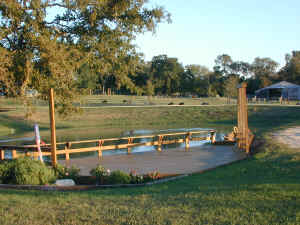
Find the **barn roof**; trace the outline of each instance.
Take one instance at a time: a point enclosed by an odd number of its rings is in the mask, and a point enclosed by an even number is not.
[[[258,93],[265,90],[270,89],[284,89],[288,88],[286,89],[296,88],[300,88],[300,86],[289,82],[284,81],[280,81],[282,82],[276,83],[274,84],[264,88],[260,89],[254,92],[257,93]]]

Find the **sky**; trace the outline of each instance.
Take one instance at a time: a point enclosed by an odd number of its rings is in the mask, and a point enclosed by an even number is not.
[[[164,53],[170,57],[176,57],[183,65],[194,64],[199,64],[212,69],[214,65],[214,61],[218,55],[227,54],[231,56],[234,61],[243,61],[252,63],[255,57],[269,57],[277,62],[282,66],[285,64],[285,55],[294,50],[300,50],[300,0],[249,0],[245,1],[229,0],[150,0],[148,6],[163,6],[171,14],[172,24],[162,23],[158,25],[157,31],[154,35],[148,32],[138,36],[136,43],[139,47],[138,50],[144,53],[146,61],[150,61],[153,57]]]

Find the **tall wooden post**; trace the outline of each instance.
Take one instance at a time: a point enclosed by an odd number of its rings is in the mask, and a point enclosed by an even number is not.
[[[5,151],[4,150],[0,150],[0,160],[4,160],[5,158]]]
[[[50,89],[49,98],[49,107],[50,117],[51,135],[51,144],[52,162],[52,166],[56,166],[57,162],[56,147],[56,136],[55,119],[54,102],[54,93],[53,88]]]
[[[246,83],[242,83],[238,88],[238,147],[245,150],[247,154],[250,153],[250,147],[252,138],[249,136],[253,136],[249,130],[248,123],[248,117],[247,100],[246,91],[247,85]]]

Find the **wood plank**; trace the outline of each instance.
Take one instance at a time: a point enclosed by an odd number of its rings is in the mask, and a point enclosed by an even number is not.
[[[56,155],[66,154],[66,160],[69,160],[69,154],[85,152],[89,152],[98,151],[98,156],[102,158],[102,151],[110,150],[125,149],[127,148],[130,151],[132,147],[145,146],[158,146],[158,150],[162,151],[161,150],[162,145],[172,144],[177,143],[186,143],[189,148],[189,141],[196,141],[209,140],[209,137],[192,137],[193,134],[199,134],[204,133],[215,132],[212,130],[207,131],[199,131],[187,132],[171,133],[156,135],[151,135],[121,138],[102,139],[81,141],[71,142],[67,142],[59,143],[65,145],[64,149],[56,149]],[[36,145],[32,145],[28,146],[3,146],[10,150],[14,150],[18,149],[18,151],[24,151],[26,155],[30,155],[34,156],[38,153],[34,152],[28,152],[31,151],[35,151]],[[74,144],[89,143],[93,142],[101,142],[102,144],[94,147],[78,148],[71,149],[71,145]],[[152,141],[137,143],[133,143],[134,139],[143,138],[154,138],[158,136],[158,141]],[[128,143],[124,144],[110,145],[103,146],[104,142],[124,140],[127,139]],[[43,145],[44,147],[42,150],[43,156],[49,156],[53,155],[53,152],[46,152],[50,150],[49,149]],[[164,137],[179,136],[184,135],[187,137],[171,140],[163,140]]]
[[[79,141],[71,141],[67,143],[74,144],[80,144],[98,142],[101,140],[106,141],[104,142],[114,141],[127,140],[130,138],[135,139],[154,138],[162,135],[163,136],[172,136],[187,135],[189,132],[192,136],[194,134],[198,134],[215,132],[215,130],[209,130],[205,131],[196,131],[186,132],[168,133],[155,135],[135,136],[126,137],[118,138],[98,139],[89,140]],[[5,148],[7,150],[11,150],[15,149],[20,150],[24,149],[29,150],[35,150],[37,147],[37,145],[25,145],[23,146],[0,146],[1,147]],[[46,148],[51,146],[51,144],[45,144],[40,146],[42,147],[40,148]],[[66,145],[67,142],[60,142],[55,144],[58,146],[59,145]]]

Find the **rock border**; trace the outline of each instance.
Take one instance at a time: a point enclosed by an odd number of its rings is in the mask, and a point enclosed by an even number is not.
[[[113,188],[122,188],[141,187],[150,186],[152,185],[164,183],[184,178],[195,174],[199,174],[213,170],[217,168],[219,168],[231,165],[242,161],[249,158],[250,157],[246,156],[238,160],[220,165],[215,167],[204,169],[200,171],[192,173],[186,174],[181,174],[179,175],[161,179],[150,182],[139,184],[128,184],[106,185],[84,185],[66,186],[44,185],[20,185],[4,184],[0,184],[0,190],[29,190],[50,191],[80,191],[95,190]]]
[[[25,190],[32,190],[53,191],[75,191],[92,190],[101,189],[112,188],[139,187],[148,186],[156,184],[163,183],[170,181],[180,179],[189,176],[188,174],[182,174],[184,175],[179,175],[168,178],[165,178],[150,182],[139,184],[126,184],[106,185],[84,185],[66,186],[46,185],[20,185],[4,184],[0,184],[0,190],[6,189]]]

